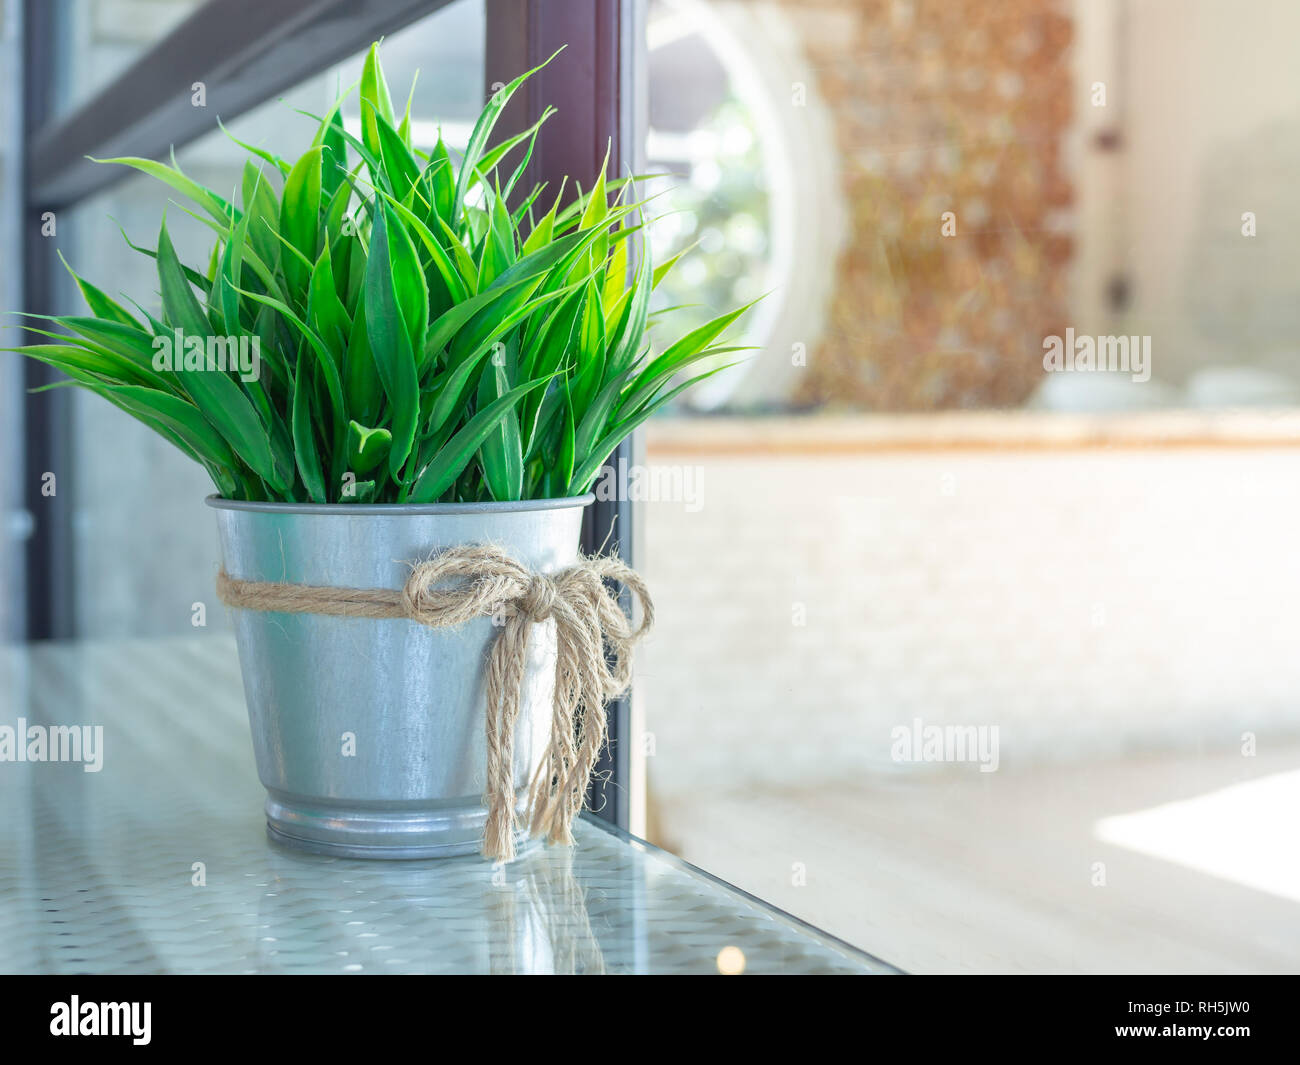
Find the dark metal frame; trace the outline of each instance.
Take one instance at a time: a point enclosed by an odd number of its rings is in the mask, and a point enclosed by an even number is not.
[[[214,129],[216,116],[235,117],[364,47],[371,40],[395,31],[451,2],[442,0],[209,0],[119,77],[73,113],[52,119],[59,2],[25,0],[24,305],[29,312],[52,313],[56,305],[55,241],[40,236],[41,214],[73,205],[125,176],[120,168],[97,167],[85,158],[125,154],[158,157]],[[507,81],[565,46],[563,54],[522,92],[503,118],[503,130],[525,128],[549,105],[559,108],[533,161],[531,179],[558,186],[559,174],[594,177],[610,144],[612,172],[624,173],[633,167],[638,39],[642,0],[487,0],[487,83]],[[75,636],[71,407],[64,389],[28,396],[25,403],[26,503],[36,521],[28,544],[27,636],[32,639]],[[629,704],[626,699],[611,707],[611,753],[597,770],[608,776],[603,792],[593,797],[601,817],[625,828],[628,822]],[[633,514],[628,501],[597,502],[587,513],[582,540],[585,550],[616,550],[627,560],[634,559]],[[25,370],[28,389],[49,383],[56,375],[30,360]],[[60,488],[54,498],[41,496],[41,475],[54,471]],[[192,84],[203,81],[209,107],[191,107]],[[610,459],[632,461],[629,443]]]
[[[538,182],[557,193],[566,174],[589,188],[609,153],[609,178],[638,171],[635,101],[644,95],[636,92],[640,71],[637,61],[643,5],[630,0],[487,0],[488,44],[485,66],[486,92],[541,64],[562,48],[559,55],[525,85],[500,118],[502,137],[528,128],[549,104],[557,109],[538,144],[522,186],[530,189]],[[609,704],[610,743],[597,768],[588,801],[596,816],[625,828],[629,825],[632,739],[630,696]],[[634,522],[630,500],[597,500],[585,512],[581,547],[588,553],[616,553],[629,562],[635,558]],[[608,462],[633,462],[632,440],[618,447]],[[566,187],[566,198],[576,192],[572,179]]]
[[[88,196],[120,178],[113,168],[97,166],[85,158],[131,154],[156,158],[214,129],[216,114],[228,121],[361,49],[372,40],[395,31],[451,2],[442,0],[209,0],[85,106],[36,134],[29,147],[27,170],[45,205],[59,207]],[[190,103],[193,83],[204,83],[208,107],[196,108]],[[52,8],[47,0],[27,0],[27,10]]]
[[[70,465],[73,451],[71,394],[61,388],[36,394],[31,391],[51,383],[61,377],[50,366],[24,359],[21,378],[26,394],[23,405],[24,437],[22,461],[24,505],[33,522],[25,543],[26,589],[24,636],[29,639],[70,637],[75,629],[73,487]],[[22,184],[21,260],[22,264],[21,294],[24,309],[31,313],[54,313],[56,241],[42,234],[42,215],[50,208],[41,197],[41,187],[30,166],[31,146],[44,128],[53,109],[52,65],[57,37],[57,5],[26,0],[23,12],[23,108],[24,166]],[[46,472],[55,474],[55,495],[47,496],[41,492]],[[44,338],[28,333],[26,342],[39,342]]]

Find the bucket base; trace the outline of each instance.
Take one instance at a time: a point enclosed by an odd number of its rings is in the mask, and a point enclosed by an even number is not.
[[[453,857],[480,853],[487,813],[481,806],[428,809],[353,808],[296,801],[271,795],[266,802],[267,834],[274,842],[304,852],[337,857],[388,860],[410,860]],[[516,832],[516,850],[521,855],[539,842],[523,832]]]
[[[371,846],[330,843],[303,839],[282,833],[268,822],[267,835],[274,843],[305,853],[334,857],[355,858],[371,860],[412,860],[444,858],[479,854],[480,846],[479,842],[427,847],[396,847],[387,845]],[[521,833],[516,835],[516,855],[521,857],[540,846],[542,841]]]

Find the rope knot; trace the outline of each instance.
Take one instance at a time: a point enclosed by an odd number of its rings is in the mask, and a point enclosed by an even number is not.
[[[533,574],[525,591],[517,601],[518,607],[531,623],[543,623],[553,616],[559,593],[556,583],[544,574]]]
[[[500,603],[518,598],[528,588],[530,573],[503,553],[454,549],[434,558],[415,564],[401,591],[402,609],[407,618],[429,627],[457,627],[476,618],[493,615]],[[436,588],[439,583],[451,583],[452,587]]]
[[[440,605],[436,600],[433,585],[437,577],[429,563],[422,563],[413,567],[412,571],[401,591],[402,607],[403,614],[413,620],[429,626],[437,625],[440,615]]]

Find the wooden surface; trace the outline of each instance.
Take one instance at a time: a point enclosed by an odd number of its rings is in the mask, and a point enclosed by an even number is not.
[[[645,430],[649,459],[680,460],[681,456],[837,455],[942,450],[1061,450],[1103,448],[1177,448],[1200,447],[1237,448],[1300,447],[1300,411],[1206,411],[1184,410],[1094,414],[1010,410],[955,412],[936,414],[877,414],[747,417],[705,417],[650,420]]]
[[[1053,767],[985,775],[964,768],[910,777],[866,773],[858,785],[772,789],[711,796],[707,804],[684,797],[655,806],[660,842],[676,848],[689,860],[707,862],[718,874],[841,937],[866,944],[913,973],[1300,973],[1300,854],[1293,815],[1300,797],[1300,745],[1253,758],[1189,756],[1120,760],[1071,768]],[[1098,821],[1274,777],[1285,781],[1293,801],[1282,807],[1260,801],[1248,817],[1232,812],[1236,843],[1208,831],[1175,861],[1098,839]],[[1239,848],[1270,854],[1286,875],[1268,891],[1234,878],[1249,871],[1232,857]],[[1148,843],[1157,850],[1170,834],[1156,825]],[[1219,868],[1215,875],[1185,864],[1190,857]],[[1099,885],[1096,863],[1103,863],[1105,883]]]

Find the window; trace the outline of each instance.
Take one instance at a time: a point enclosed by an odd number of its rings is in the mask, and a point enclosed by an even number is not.
[[[1273,845],[1296,785],[1297,628],[1285,590],[1294,584],[1297,393],[1295,235],[1300,223],[1283,177],[1300,145],[1292,4],[1132,2],[974,6],[923,2],[655,0],[647,20],[650,166],[687,179],[651,244],[659,260],[697,241],[696,266],[662,294],[665,305],[772,291],[746,321],[751,358],[648,430],[644,566],[663,620],[646,657],[644,687],[650,838],[833,932],[920,971],[1280,970],[1290,965],[1277,931],[1300,924],[1300,865]]]

